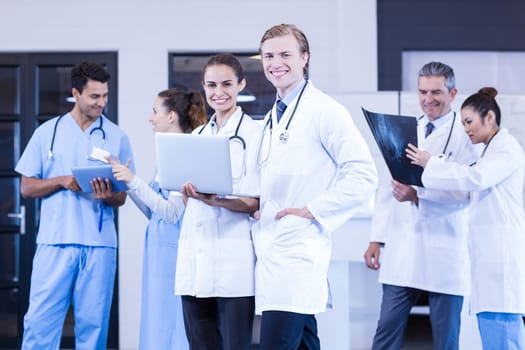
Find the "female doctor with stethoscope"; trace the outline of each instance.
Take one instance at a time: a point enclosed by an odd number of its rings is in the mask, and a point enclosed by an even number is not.
[[[182,192],[188,199],[181,230],[176,272],[175,293],[182,296],[183,312],[187,336],[192,349],[232,349],[251,350],[252,328],[254,313],[254,274],[255,256],[251,238],[251,214],[258,208],[259,199],[239,196],[224,198],[202,193],[190,183],[183,185]],[[261,126],[237,107],[237,96],[246,84],[242,67],[238,60],[231,54],[221,54],[210,57],[204,68],[203,85],[207,102],[215,112],[208,123],[193,132],[204,135],[227,135],[230,139],[234,195],[242,193],[258,196],[258,178],[254,157],[250,156],[256,145]]]
[[[495,98],[497,91],[493,88],[484,88],[465,100],[461,109],[462,121],[466,132],[474,144],[483,143],[485,147],[479,161],[469,166],[450,162],[443,158],[434,157],[412,145],[407,149],[407,156],[416,164],[425,168],[422,178],[424,186],[431,189],[472,191],[472,208],[470,230],[472,278],[472,292],[469,310],[477,315],[479,328],[484,349],[525,349],[525,332],[522,317],[525,312],[525,255],[523,251],[525,244],[525,215],[523,209],[523,188],[525,165],[525,155],[517,140],[504,129],[500,129],[500,110]]]

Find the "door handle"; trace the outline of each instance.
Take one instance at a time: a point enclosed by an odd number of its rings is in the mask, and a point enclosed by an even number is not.
[[[20,234],[23,235],[26,233],[26,209],[25,205],[20,205],[20,213],[9,213],[6,215],[10,218],[13,218],[20,219]]]

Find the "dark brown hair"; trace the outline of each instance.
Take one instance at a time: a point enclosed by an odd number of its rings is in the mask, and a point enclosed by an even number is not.
[[[237,58],[233,55],[229,53],[224,53],[220,54],[217,54],[210,57],[207,62],[203,68],[203,76],[209,66],[218,65],[225,65],[231,68],[234,72],[237,79],[237,83],[240,83],[245,77],[243,68],[241,64]]]
[[[157,96],[163,99],[163,106],[165,106],[168,111],[174,111],[178,116],[179,125],[184,133],[189,133],[198,126],[206,122],[207,118],[207,115],[205,107],[205,100],[199,92],[191,91],[187,92],[179,88],[172,88],[160,92]]]

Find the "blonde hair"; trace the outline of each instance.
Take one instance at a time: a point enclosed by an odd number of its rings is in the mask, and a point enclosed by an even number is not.
[[[305,34],[296,26],[292,24],[279,24],[281,25],[276,25],[268,29],[263,35],[260,42],[259,51],[261,54],[261,47],[265,41],[273,38],[280,37],[288,35],[293,35],[299,43],[299,49],[302,54],[307,53],[308,57],[307,61],[303,69],[303,73],[304,77],[308,77],[310,55],[309,44]]]

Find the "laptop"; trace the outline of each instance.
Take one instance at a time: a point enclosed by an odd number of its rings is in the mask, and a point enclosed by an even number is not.
[[[180,191],[185,183],[191,182],[198,192],[222,195],[231,195],[233,191],[232,175],[230,153],[230,144],[228,136],[214,135],[183,134],[173,133],[155,133],[155,145],[157,160],[158,181],[161,188],[171,190]]]

